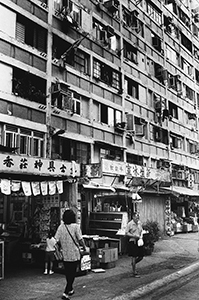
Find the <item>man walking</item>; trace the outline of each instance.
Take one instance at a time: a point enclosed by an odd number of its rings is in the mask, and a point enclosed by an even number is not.
[[[133,277],[138,278],[140,277],[136,271],[136,264],[142,260],[144,255],[144,250],[143,245],[142,234],[143,228],[142,230],[142,225],[139,219],[139,215],[138,212],[134,212],[132,216],[132,220],[127,224],[126,231],[126,236],[130,237],[129,238],[128,243],[128,255],[132,257],[132,265]]]

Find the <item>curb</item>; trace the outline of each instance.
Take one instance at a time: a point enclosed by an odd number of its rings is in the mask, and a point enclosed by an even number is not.
[[[112,298],[112,300],[126,300],[139,299],[142,295],[142,297],[164,286],[169,284],[174,281],[195,271],[198,269],[199,269],[199,262],[195,263],[194,263],[189,266],[182,269],[176,272],[162,278],[154,281],[139,288],[129,293],[125,293],[119,296]]]

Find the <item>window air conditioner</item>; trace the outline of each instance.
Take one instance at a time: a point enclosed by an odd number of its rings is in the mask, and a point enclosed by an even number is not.
[[[135,135],[138,136],[143,136],[144,134],[144,125],[136,124],[135,125]]]
[[[105,25],[105,29],[107,33],[107,36],[108,38],[115,35],[115,31],[114,30],[111,26],[107,25],[106,27]]]
[[[109,0],[104,2],[104,6],[112,13],[116,12],[118,9],[119,5],[119,1],[117,0]]]

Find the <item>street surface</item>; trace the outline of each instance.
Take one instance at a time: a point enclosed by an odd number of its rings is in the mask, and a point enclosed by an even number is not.
[[[151,294],[147,295],[140,300],[188,300],[186,299],[193,300],[198,300],[199,298],[199,270],[189,275],[184,278],[182,278],[178,281],[172,283],[167,286],[161,288],[161,289],[157,290]]]

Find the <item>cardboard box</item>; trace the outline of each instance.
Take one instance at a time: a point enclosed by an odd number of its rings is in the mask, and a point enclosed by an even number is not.
[[[33,260],[32,253],[27,252],[23,252],[22,255],[22,261],[25,263],[33,263]]]
[[[118,260],[118,249],[116,248],[99,248],[101,249],[97,249],[97,257],[101,264],[102,263],[106,263]]]
[[[118,259],[118,248],[112,248],[111,251],[111,263],[113,261],[117,261]]]
[[[198,225],[192,225],[192,231],[194,232],[198,232]]]

